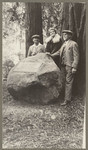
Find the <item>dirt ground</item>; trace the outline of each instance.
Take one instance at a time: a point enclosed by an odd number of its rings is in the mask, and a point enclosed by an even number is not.
[[[2,113],[2,137],[3,135],[2,143],[2,147],[5,148],[56,148],[64,148],[68,149],[73,148],[82,148],[83,125],[84,113],[84,103],[83,98],[79,97],[74,97],[70,105],[66,106],[60,106],[60,104],[58,101],[57,103],[43,106],[39,105],[35,105],[29,104],[25,102],[21,102],[15,101],[12,97],[8,92],[6,88],[6,82],[3,82],[3,92]]]

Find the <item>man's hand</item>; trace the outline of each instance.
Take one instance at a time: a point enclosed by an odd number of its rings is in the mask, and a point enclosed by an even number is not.
[[[51,57],[54,57],[54,54],[51,54]]]
[[[74,68],[72,68],[72,74],[75,74],[77,70]]]
[[[50,52],[46,52],[46,54],[51,56]]]

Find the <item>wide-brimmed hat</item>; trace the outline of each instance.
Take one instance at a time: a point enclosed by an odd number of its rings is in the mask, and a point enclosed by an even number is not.
[[[70,30],[63,30],[62,33],[67,33],[73,35],[73,32]]]
[[[40,39],[40,36],[36,34],[37,35],[33,35],[32,37],[33,38],[31,39],[36,38]]]

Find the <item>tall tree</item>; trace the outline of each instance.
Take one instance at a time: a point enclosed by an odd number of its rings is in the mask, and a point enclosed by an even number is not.
[[[31,36],[35,34],[39,34],[40,36],[40,42],[42,43],[43,42],[42,29],[42,18],[41,7],[41,3],[26,3],[26,57],[27,55],[29,46],[32,44]]]
[[[73,30],[74,36],[73,34],[73,39],[78,43],[79,47],[80,59],[79,61],[78,72],[77,72],[74,84],[74,90],[75,88],[77,92],[77,88],[81,93],[83,92],[84,94],[85,88],[85,81],[86,77],[85,79],[86,69],[86,12],[85,3],[64,3],[63,8],[63,27],[61,28],[66,29],[68,29]]]

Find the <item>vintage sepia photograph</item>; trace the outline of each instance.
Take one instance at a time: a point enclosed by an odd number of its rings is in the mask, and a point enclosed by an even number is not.
[[[26,149],[44,148],[55,149],[86,149],[86,81],[86,2],[61,2],[2,2],[2,149]]]

